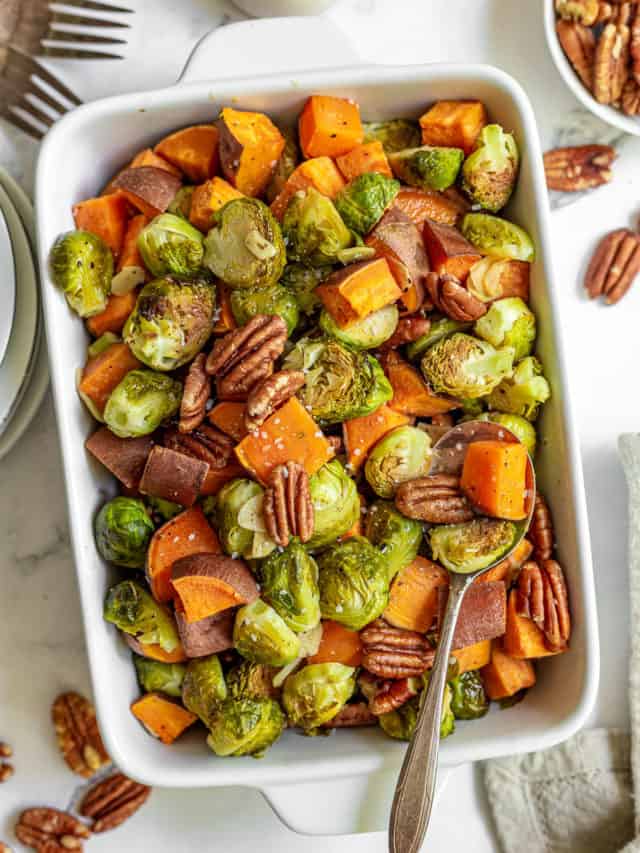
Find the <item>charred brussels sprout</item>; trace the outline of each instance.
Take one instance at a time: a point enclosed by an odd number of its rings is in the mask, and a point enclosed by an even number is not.
[[[160,371],[171,371],[191,360],[204,346],[212,332],[216,300],[215,289],[212,284],[204,281],[197,281],[181,283],[170,279],[157,279],[144,286],[138,297],[136,307],[127,320],[123,332],[123,337],[135,356],[147,366]]]
[[[53,281],[64,293],[70,307],[82,318],[90,317],[104,310],[110,291],[113,272],[113,257],[109,248],[98,236],[86,231],[77,230],[65,233],[58,238],[52,248],[50,255],[50,263]]]
[[[444,190],[452,186],[455,182],[465,155],[461,149],[449,147],[422,146],[415,148],[399,151],[389,156],[389,161],[395,175],[409,185],[427,190]]]
[[[306,375],[306,381],[298,396],[314,418],[324,425],[328,425],[368,414],[393,397],[393,390],[378,361],[367,353],[350,350],[335,340],[313,340],[306,338],[300,340],[284,361],[285,369],[303,370]]]
[[[227,689],[221,665],[218,656],[213,654],[206,657],[190,660],[187,666],[181,693],[182,701],[185,707],[200,718],[204,724],[208,725],[218,705],[227,698]]]
[[[193,194],[196,186],[183,186],[178,191],[167,209],[167,213],[172,214],[188,221],[190,216]]]
[[[137,369],[129,372],[113,391],[108,400],[104,410],[104,420],[110,430],[120,437],[135,437],[150,434],[166,419],[172,416],[178,411],[182,395],[182,387],[181,383],[163,374],[148,370]]]
[[[372,489],[382,498],[392,498],[398,486],[403,482],[427,475],[429,471],[432,450],[430,437],[425,431],[411,426],[402,426],[393,430],[378,441],[369,455],[365,464],[365,477]]]
[[[461,398],[474,399],[488,395],[507,376],[511,374],[513,363],[513,352],[507,349],[497,350],[488,343],[463,333],[455,333],[450,336],[442,339],[427,350],[421,362],[421,368],[423,375],[437,393],[442,393]]]
[[[319,327],[327,335],[354,349],[360,350],[373,349],[378,347],[392,336],[398,323],[399,313],[397,306],[393,304],[379,309],[360,320],[352,324],[346,329],[341,329],[329,313],[325,309],[321,312],[319,320]]]
[[[166,609],[154,599],[140,584],[130,580],[121,582],[109,590],[106,597],[103,614],[105,620],[113,624],[123,632],[133,636],[144,645],[158,645],[167,653],[173,652],[179,645],[180,641],[175,623]]]
[[[467,213],[463,219],[461,230],[465,238],[484,254],[502,258],[509,258],[522,261],[531,262],[535,259],[535,249],[532,239],[524,229],[504,219],[484,213]]]
[[[468,522],[456,524],[434,526],[429,532],[430,543],[434,560],[438,561],[450,571],[464,574],[474,572],[488,567],[502,558],[511,550],[518,536],[518,528],[512,522],[481,517]]]
[[[484,127],[479,136],[474,150],[465,160],[462,170],[462,187],[472,202],[494,213],[502,209],[508,202],[516,183],[519,163],[519,152],[513,135],[505,132],[500,125],[492,124]]]
[[[339,460],[334,459],[321,467],[310,479],[309,487],[314,513],[314,533],[307,545],[311,549],[325,546],[334,541],[349,530],[360,516],[360,501],[355,482],[348,474]]]
[[[207,744],[217,756],[241,756],[248,755],[259,757],[278,739],[284,727],[285,717],[279,705],[275,700],[267,698],[228,698],[218,706],[209,723],[210,733],[207,739]]]
[[[447,317],[442,317],[433,321],[428,332],[407,346],[407,354],[410,360],[415,360],[421,357],[429,348],[443,339],[450,336],[456,332],[463,332],[471,328],[471,324],[453,320]]]
[[[233,632],[234,646],[241,655],[251,661],[277,667],[288,665],[298,657],[300,649],[299,639],[278,613],[261,599],[239,609],[237,613]]]
[[[280,226],[265,203],[253,198],[233,199],[213,215],[212,226],[204,240],[205,250],[204,265],[232,288],[259,288],[271,286],[279,280],[285,265],[286,254]]]
[[[183,218],[171,213],[164,213],[154,218],[141,232],[138,238],[137,245],[145,265],[152,275],[159,277],[172,275],[180,279],[189,279],[197,277],[201,270],[204,253],[203,235]]]
[[[308,316],[312,315],[321,305],[320,299],[314,294],[315,288],[332,272],[332,267],[310,267],[300,263],[291,263],[286,266],[280,281],[280,284],[293,294],[302,312]]]
[[[364,143],[370,143],[376,141],[381,142],[387,155],[405,149],[420,146],[421,134],[419,123],[399,118],[388,121],[364,123]]]
[[[483,412],[483,413],[470,416],[462,420],[471,420],[488,421],[501,425],[511,432],[526,448],[528,452],[532,457],[535,453],[537,441],[537,437],[535,428],[531,422],[522,416],[495,412]]]
[[[257,314],[274,315],[281,317],[287,325],[287,331],[289,336],[297,326],[299,319],[299,309],[297,300],[293,293],[279,283],[267,288],[233,290],[230,295],[230,301],[232,312],[236,321],[240,326],[244,325]]]
[[[293,539],[283,551],[276,550],[262,563],[260,571],[261,590],[263,599],[280,615],[290,629],[298,633],[310,630],[318,624],[320,619],[318,580],[318,565],[297,539]]]
[[[278,670],[267,665],[248,661],[244,661],[229,671],[226,678],[228,694],[231,698],[256,698],[273,697],[278,692],[272,683]]]
[[[365,535],[369,540],[381,553],[385,561],[389,582],[393,579],[397,573],[411,563],[417,555],[422,541],[422,526],[420,522],[407,518],[397,511],[394,505],[387,501],[376,501],[369,508],[366,518]]]
[[[542,364],[534,357],[529,356],[518,363],[515,368],[511,377],[506,378],[497,386],[488,399],[489,407],[500,412],[521,416],[532,421],[537,417],[539,407],[549,399],[551,393],[549,384],[543,374]]]
[[[535,316],[520,297],[509,297],[494,301],[485,315],[476,321],[473,332],[497,348],[504,347],[511,347],[514,351],[514,360],[518,361],[531,353],[536,334],[536,321]]]
[[[412,737],[416,727],[419,708],[420,696],[415,696],[394,711],[388,712],[379,716],[379,725],[388,736],[399,740],[410,741]]]
[[[489,701],[486,695],[482,681],[477,671],[468,671],[459,675],[449,682],[451,690],[451,710],[455,718],[459,720],[470,720],[477,719],[485,715],[489,709]]]
[[[249,479],[239,478],[230,481],[223,486],[215,497],[207,498],[203,505],[204,512],[209,517],[217,531],[222,546],[226,553],[235,557],[239,555],[247,559],[256,559],[267,556],[277,546],[267,535],[262,514],[262,504],[264,489],[257,483]]]
[[[120,566],[132,568],[144,568],[147,547],[155,528],[142,500],[121,496],[112,499],[102,506],[95,519],[94,531],[97,548],[102,557],[106,560]]]
[[[355,690],[355,668],[338,663],[309,664],[294,674],[289,676],[285,683],[282,698],[289,722],[311,733],[320,726],[330,720],[341,710]]]
[[[176,698],[181,698],[182,685],[187,668],[185,664],[175,663],[165,663],[147,658],[134,654],[133,658],[139,684],[145,692],[161,692]]]
[[[304,262],[313,266],[319,266],[336,263],[340,252],[352,246],[354,241],[353,235],[341,217],[332,201],[311,187],[303,193],[296,193],[290,201],[284,216],[282,230],[286,242],[288,259],[292,261]]]
[[[318,556],[320,599],[320,607],[323,618],[334,620],[357,632],[381,614],[387,605],[389,583],[384,556],[364,537],[353,537],[332,546]]]
[[[357,234],[364,235],[368,233],[380,219],[399,191],[400,185],[398,181],[380,173],[371,172],[362,174],[353,179],[338,194],[335,200],[335,206],[344,223]]]
[[[297,141],[297,134],[295,129],[291,128],[280,130],[285,140],[285,146],[281,155],[274,169],[273,174],[265,192],[265,198],[270,205],[280,193],[284,187],[288,179],[295,169],[299,162],[300,156]]]

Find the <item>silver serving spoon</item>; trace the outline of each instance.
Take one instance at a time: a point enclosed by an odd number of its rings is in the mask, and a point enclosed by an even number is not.
[[[521,531],[510,550],[494,563],[476,572],[466,573],[450,572],[450,585],[446,608],[431,676],[418,713],[417,724],[402,765],[391,810],[389,832],[389,853],[418,853],[424,840],[431,812],[435,790],[442,709],[442,702],[454,633],[462,602],[467,591],[475,579],[509,557],[524,537],[532,516],[535,498],[535,474],[532,462],[529,457],[527,469],[526,519],[521,524]],[[509,443],[519,442],[512,432],[497,424],[491,422],[469,421],[452,428],[435,445],[429,473],[460,475],[468,445],[478,440],[497,440]]]

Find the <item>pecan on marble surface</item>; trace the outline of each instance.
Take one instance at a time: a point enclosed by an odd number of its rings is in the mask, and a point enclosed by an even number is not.
[[[80,821],[69,813],[46,807],[28,809],[22,812],[15,827],[15,834],[20,842],[40,853],[67,853],[71,850],[79,851],[83,850],[83,841],[89,838],[90,830]]]
[[[93,821],[91,829],[93,833],[99,833],[114,829],[125,821],[137,811],[147,800],[151,792],[151,788],[134,781],[120,773],[117,773],[95,784],[86,794],[79,808],[79,813]]]
[[[90,701],[75,692],[66,692],[57,697],[52,706],[52,719],[54,724],[58,745],[65,761],[72,771],[85,778],[89,778],[104,765],[110,763],[110,759],[103,744],[99,731],[94,707]]]
[[[549,189],[570,192],[582,191],[600,186],[609,182],[612,177],[611,167],[617,153],[610,145],[589,145],[562,147],[548,151],[544,154],[544,162],[546,181]]]
[[[607,304],[615,304],[626,294],[640,271],[640,235],[625,227],[611,232],[602,238],[593,255],[587,270],[584,283],[588,296],[593,299],[603,296]]]

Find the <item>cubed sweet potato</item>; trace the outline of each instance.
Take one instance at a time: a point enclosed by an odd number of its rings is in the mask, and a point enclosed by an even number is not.
[[[176,621],[180,638],[186,654],[189,658],[196,658],[218,653],[233,648],[233,630],[236,612],[233,608],[198,621],[189,623],[181,612],[176,612]]]
[[[493,701],[510,697],[522,690],[534,686],[536,679],[535,669],[530,661],[517,659],[507,654],[502,648],[499,642],[493,642],[490,663],[481,669],[481,676],[488,698]]]
[[[382,364],[388,379],[393,388],[394,395],[388,406],[396,411],[418,417],[430,417],[450,411],[459,405],[457,401],[451,398],[435,394],[429,387],[417,370],[394,351],[389,351],[382,360]]]
[[[449,590],[449,573],[441,566],[423,557],[417,556],[414,561],[399,572],[391,585],[388,604],[383,614],[384,619],[393,626],[423,633],[429,631],[432,627],[439,608],[439,589]]]
[[[127,199],[123,193],[116,191],[109,195],[85,200],[73,206],[73,217],[77,229],[88,231],[101,238],[110,249],[117,261],[121,251],[125,235],[129,213],[129,208]]]
[[[472,151],[479,134],[482,129],[487,122],[487,115],[484,105],[478,101],[439,101],[419,119],[422,132],[422,142],[427,145],[442,146],[448,146],[462,148],[467,155]]]
[[[155,445],[149,455],[142,476],[139,487],[141,493],[174,502],[186,507],[192,506],[200,494],[202,485],[209,470],[208,463],[172,449]]]
[[[227,609],[255,601],[259,596],[259,590],[251,572],[243,561],[218,554],[201,553],[187,556],[175,561],[172,566],[171,582],[175,595],[176,610],[184,614],[187,623],[197,622]]]
[[[377,310],[396,301],[400,297],[401,292],[385,258],[376,258],[349,265],[329,275],[325,281],[315,289],[315,293],[321,300],[325,308],[341,328],[346,328]]]
[[[124,169],[112,182],[113,188],[120,191],[124,198],[149,219],[153,218],[166,210],[176,194],[181,185],[181,179],[166,170],[151,166]],[[101,198],[113,198],[109,195]]]
[[[263,113],[240,111],[230,108],[224,108],[221,112],[217,125],[220,135],[219,153],[222,171],[229,182],[245,196],[259,196],[264,192],[285,146],[285,138],[269,118]]]
[[[322,623],[322,636],[318,651],[307,659],[307,664],[326,663],[338,663],[354,667],[360,666],[362,661],[362,645],[359,632],[351,630],[339,623],[325,619]]]
[[[129,372],[141,366],[140,362],[134,357],[127,344],[118,342],[112,344],[96,356],[89,359],[83,370],[78,387],[79,392],[90,399],[99,413],[103,412],[109,397],[115,388]]]
[[[134,289],[126,293],[120,294],[111,294],[103,311],[87,319],[86,324],[87,329],[93,337],[98,338],[107,332],[119,334],[122,330],[129,316],[136,306],[138,291]]]
[[[189,218],[192,225],[206,233],[211,227],[213,214],[231,200],[243,197],[243,194],[225,180],[219,177],[215,177],[194,188],[192,197]]]
[[[173,165],[166,159],[155,152],[150,147],[139,152],[133,159],[129,165],[132,169],[144,166],[151,166],[165,170],[178,177],[181,176],[180,170]]]
[[[553,651],[549,650],[544,641],[544,635],[540,628],[529,618],[518,614],[516,608],[516,601],[517,593],[515,589],[509,593],[507,612],[507,620],[506,631],[503,643],[505,652],[515,658],[524,659],[545,657],[565,652],[567,648]]]
[[[134,438],[121,438],[117,436],[107,427],[101,427],[90,436],[85,442],[85,448],[122,483],[129,488],[137,489],[149,454],[153,445],[153,441],[148,435]]]
[[[131,710],[133,714],[153,736],[158,738],[163,743],[168,745],[172,743],[191,725],[198,720],[196,716],[181,705],[160,693],[147,693],[131,705]]]
[[[404,293],[413,285],[422,288],[426,276],[430,269],[429,261],[420,232],[407,215],[398,208],[392,207],[384,215],[365,240],[366,244],[375,250],[377,255],[386,259],[398,286]]]
[[[481,514],[509,520],[521,520],[526,517],[525,502],[528,456],[526,448],[519,442],[506,442],[498,440],[484,440],[471,443],[468,447],[464,460],[460,484],[461,489],[468,499]]]
[[[379,173],[392,178],[393,174],[382,143],[376,140],[372,142],[359,145],[347,153],[336,158],[337,165],[347,182],[352,180],[362,174],[371,173]]]
[[[456,228],[427,219],[424,224],[423,233],[425,244],[431,267],[436,272],[440,274],[449,274],[464,282],[469,274],[470,269],[482,258],[477,251]]]
[[[405,414],[394,411],[386,405],[382,405],[371,414],[343,422],[343,434],[348,463],[353,471],[357,471],[365,462],[369,452],[379,439],[395,428],[413,423],[413,419]]]
[[[350,100],[333,96],[313,95],[306,102],[299,119],[299,134],[301,150],[306,158],[323,156],[336,157],[347,153],[362,143],[365,138],[358,105]]]
[[[485,640],[469,646],[453,651],[453,655],[457,661],[459,674],[469,671],[477,670],[489,664],[491,657],[491,640]]]
[[[455,226],[465,211],[456,201],[439,192],[431,190],[429,191],[416,188],[403,187],[394,199],[393,206],[404,213],[421,231],[425,221],[429,219],[444,224]]]
[[[290,200],[295,193],[312,187],[329,198],[334,199],[345,185],[345,181],[332,159],[328,157],[316,157],[299,164],[289,177],[281,191],[271,204],[271,210],[277,219],[282,220]]]
[[[144,644],[131,635],[121,631],[121,636],[132,651],[141,656],[164,663],[179,663],[187,660],[187,655],[181,642],[172,652],[167,652],[158,644]]]
[[[239,443],[247,434],[247,430],[245,424],[245,404],[241,402],[227,401],[221,401],[212,408],[208,415],[210,422],[224,433]]]
[[[161,140],[155,147],[155,153],[170,163],[192,183],[200,183],[215,175],[218,168],[218,153],[219,133],[217,128],[212,124],[187,127],[177,131]]]

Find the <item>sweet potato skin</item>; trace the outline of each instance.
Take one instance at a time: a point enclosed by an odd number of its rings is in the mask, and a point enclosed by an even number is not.
[[[464,597],[454,635],[453,644],[454,649],[464,648],[488,639],[490,640],[504,636],[506,628],[506,591],[504,582],[490,582],[482,584],[472,584]],[[439,602],[439,623],[441,624],[445,609],[449,588],[443,587],[438,590]]]
[[[463,211],[451,200],[438,191],[428,191],[415,188],[402,187],[394,200],[393,207],[403,212],[420,230],[424,226],[424,222],[428,219],[452,226],[456,225]]]
[[[429,262],[420,233],[408,216],[399,209],[392,207],[382,218],[365,240],[365,244],[374,249],[379,257],[385,257],[399,288],[404,292],[414,285],[419,288],[423,288],[425,278],[430,269]]]
[[[176,612],[176,621],[180,638],[186,654],[189,658],[197,658],[224,651],[233,648],[233,629],[236,611],[229,609],[196,622],[189,623],[181,612]]]
[[[201,492],[201,488],[209,469],[208,463],[172,449],[155,445],[152,450],[147,460],[139,486],[141,493],[164,499],[188,507],[193,505]]]
[[[85,441],[85,448],[121,482],[128,488],[137,490],[147,458],[153,445],[153,441],[148,435],[134,438],[119,438],[108,427],[102,426]]]
[[[427,219],[423,227],[423,233],[425,244],[431,267],[436,272],[440,274],[447,273],[454,276],[462,282],[466,280],[471,269],[481,258],[476,249],[454,227],[446,225]]]
[[[171,571],[171,581],[176,597],[176,608],[183,612],[187,623],[193,623],[214,615],[228,608],[250,603],[259,597],[259,590],[251,572],[243,561],[217,554],[200,553],[187,556],[174,562]]]
[[[125,198],[138,210],[150,219],[165,211],[173,199],[181,185],[181,179],[165,170],[150,166],[144,166],[124,169],[112,182],[113,188],[121,191]]]

